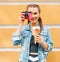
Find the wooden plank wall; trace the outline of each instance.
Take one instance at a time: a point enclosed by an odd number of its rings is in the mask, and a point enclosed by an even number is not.
[[[21,46],[22,45],[16,46],[15,47],[12,43],[11,38],[13,32],[15,32],[16,28],[10,28],[12,27],[8,28],[4,28],[3,26],[5,25],[10,26],[14,25],[12,26],[20,24],[19,23],[19,18],[18,20],[19,16],[19,13],[23,11],[25,11],[26,5],[22,4],[20,5],[0,5],[0,48],[20,48]],[[60,5],[40,5],[41,11],[41,17],[43,21],[44,24],[53,26],[54,25],[59,25],[60,23]],[[0,62],[18,62],[19,52],[20,51],[15,52],[17,51],[0,51]],[[58,28],[53,27],[55,28],[50,28],[50,31],[53,43],[53,48],[60,48],[60,28],[56,27]],[[47,62],[60,62],[60,51],[51,51],[48,56],[47,58]],[[8,1],[6,0],[0,0],[1,1]],[[49,0],[52,1],[57,1],[55,0]],[[19,0],[14,0],[17,1],[21,1]],[[1,28],[2,25],[3,28]],[[9,0],[11,1],[13,0]],[[33,0],[35,1],[37,0]]]

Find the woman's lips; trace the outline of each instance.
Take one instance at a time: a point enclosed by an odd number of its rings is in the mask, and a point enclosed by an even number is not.
[[[34,21],[37,19],[35,18],[30,19],[33,21]]]

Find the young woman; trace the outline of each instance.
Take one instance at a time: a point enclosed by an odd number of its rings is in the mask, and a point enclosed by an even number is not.
[[[21,52],[19,58],[19,62],[46,62],[46,58],[48,54],[48,51],[49,53],[52,49],[53,44],[51,38],[49,30],[47,27],[48,26],[43,26],[42,20],[40,16],[40,10],[41,12],[40,7],[41,6],[34,4],[29,4],[27,7],[27,11],[30,12],[31,12],[32,16],[28,21],[28,24],[26,25],[24,25],[25,16],[20,17],[19,20],[20,18],[20,23],[18,28],[14,34],[12,36],[12,41],[14,45],[18,45],[21,44],[22,45]],[[35,27],[38,26],[40,27],[39,34],[35,35],[33,34],[34,32],[32,30],[33,27]]]

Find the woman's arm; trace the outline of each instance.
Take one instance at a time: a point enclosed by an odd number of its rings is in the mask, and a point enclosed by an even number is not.
[[[12,35],[12,38],[11,39],[13,44],[15,45],[19,45],[21,43],[22,39],[22,34],[21,29],[22,29],[21,25],[17,28],[16,33],[15,31]]]
[[[49,28],[47,31],[46,40],[45,42],[44,37],[39,35],[37,36],[36,37],[35,41],[40,44],[41,44],[45,51],[50,51],[51,50],[53,45],[50,33]]]
[[[24,21],[23,23],[22,18],[19,18],[20,22],[20,23],[16,31],[16,33],[15,31],[12,35],[12,38],[11,39],[13,44],[15,45],[19,45],[22,41],[22,29],[24,25]]]

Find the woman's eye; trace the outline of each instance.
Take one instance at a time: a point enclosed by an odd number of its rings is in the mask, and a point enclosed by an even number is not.
[[[33,13],[36,15],[38,13]]]

